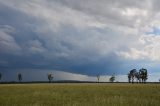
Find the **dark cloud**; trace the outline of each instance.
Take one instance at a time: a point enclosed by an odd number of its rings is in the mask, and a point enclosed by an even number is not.
[[[148,68],[153,67],[157,67],[150,63],[153,61],[155,63],[160,60],[159,51],[159,37],[155,37],[155,31],[145,31],[148,30],[152,30],[154,26],[156,29],[160,25],[157,20],[159,16],[152,11],[155,4],[147,0],[144,2],[138,0],[134,1],[122,0],[124,1],[114,0],[107,1],[105,0],[95,1],[87,0],[88,1],[62,0],[46,1],[40,0],[30,1],[32,0],[22,1],[17,0],[13,1],[6,0],[4,1],[0,0],[0,68],[4,70],[19,69],[43,69],[50,70],[48,69],[58,70],[75,73],[85,74],[94,76],[98,74],[126,74],[130,69],[135,67],[139,68],[144,66]],[[147,32],[153,32],[151,36],[145,35]]]

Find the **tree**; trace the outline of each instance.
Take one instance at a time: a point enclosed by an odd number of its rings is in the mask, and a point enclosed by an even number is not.
[[[131,80],[131,75],[132,74],[128,73],[128,81],[130,84]]]
[[[141,79],[144,84],[148,78],[148,76],[147,69],[142,68],[142,69],[139,70],[140,76]]]
[[[100,77],[99,73],[97,76],[97,81],[99,84]]]
[[[0,81],[2,78],[2,74],[0,72]]]
[[[137,78],[137,83],[140,82],[141,82],[141,77],[140,72],[136,72],[135,75],[136,80]]]
[[[51,83],[53,79],[53,74],[49,74],[47,75],[48,77],[49,83]]]
[[[109,80],[111,81],[109,82],[114,82],[115,80],[115,75],[112,75]]]
[[[138,73],[136,70],[137,69],[133,69],[129,72],[128,77],[128,81],[134,83],[135,77],[137,81],[137,82],[141,82],[145,83],[148,78],[148,76],[147,69],[141,68]]]
[[[18,73],[18,79],[20,83],[22,80],[22,74],[20,73]]]
[[[132,69],[129,74],[130,74],[132,82],[133,84],[134,82],[135,76],[137,71],[135,70],[137,69]]]

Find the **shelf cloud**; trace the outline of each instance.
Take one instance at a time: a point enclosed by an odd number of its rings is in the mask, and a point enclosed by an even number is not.
[[[154,73],[158,72],[158,64],[160,60],[160,21],[159,0],[146,0],[142,1],[138,0],[131,1],[125,0],[82,0],[78,1],[72,0],[28,0],[24,1],[18,0],[0,0],[0,67],[2,71],[16,69],[31,69],[58,70],[66,72],[81,74],[91,76],[95,76],[98,74],[108,75],[117,74],[127,74],[130,69],[135,68],[139,69],[143,67],[148,69],[149,73]]]

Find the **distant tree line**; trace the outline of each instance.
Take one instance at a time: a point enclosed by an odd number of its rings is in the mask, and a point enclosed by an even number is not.
[[[135,69],[130,70],[130,72],[128,74],[128,82],[130,83],[134,83],[136,80],[137,84],[138,82],[141,83],[145,83],[148,78],[148,76],[147,69],[142,68],[138,71]]]
[[[131,83],[137,82],[138,83],[146,83],[146,82],[148,78],[148,74],[147,69],[143,68],[142,68],[138,71],[135,69],[130,70],[128,74],[128,82]],[[114,74],[109,78],[109,82],[115,82],[116,77]],[[98,73],[97,77],[97,81],[98,83],[100,79],[100,75]]]
[[[22,74],[20,73],[18,73],[17,75],[17,79],[20,83],[23,79]],[[47,74],[47,77],[49,81],[49,83],[51,83],[54,77],[53,78],[53,74]],[[0,81],[2,78],[2,74],[0,72]]]
[[[115,81],[115,77],[114,73],[111,77],[110,75],[109,82],[114,82]],[[95,77],[97,77],[97,81],[99,84],[101,76],[100,74],[99,74]]]
[[[148,74],[147,69],[142,68],[138,71],[135,69],[130,70],[128,74],[128,82],[131,83],[137,82],[138,83],[146,83],[146,82],[148,78]],[[47,74],[47,77],[49,81],[49,83],[51,83],[54,77],[53,78],[53,74]],[[23,77],[22,78],[22,74],[20,73],[18,73],[17,76],[18,81],[21,82]],[[110,82],[114,82],[115,80],[115,75],[113,74],[109,79]],[[97,82],[101,81],[100,80],[100,76],[101,77],[99,73],[96,77],[97,77]],[[2,75],[0,72],[0,81],[2,79]]]

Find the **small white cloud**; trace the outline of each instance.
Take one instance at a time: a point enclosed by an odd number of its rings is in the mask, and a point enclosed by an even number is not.
[[[32,53],[42,53],[46,51],[46,50],[43,46],[41,42],[38,40],[32,40],[28,42],[28,45],[27,49]]]

